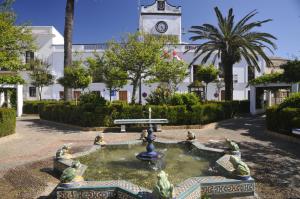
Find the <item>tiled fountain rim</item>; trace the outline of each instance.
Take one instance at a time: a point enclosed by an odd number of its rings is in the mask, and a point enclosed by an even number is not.
[[[203,194],[217,198],[244,196],[250,196],[254,195],[255,186],[252,178],[246,181],[231,179],[221,176],[206,176],[202,177],[192,177],[175,186],[175,192],[176,198],[197,198]],[[99,194],[108,196],[112,196],[112,194],[118,198],[151,198],[151,191],[147,189],[123,180],[116,180],[112,181],[86,181],[79,183],[74,183],[70,188],[58,187],[57,190],[57,198],[82,198],[83,194],[94,195],[96,199]],[[200,154],[222,158],[225,154],[225,150],[208,147],[197,141],[171,141],[162,139],[158,139],[154,142],[157,144],[165,144],[169,145],[182,144],[190,144],[193,148],[197,148]],[[66,168],[71,166],[74,158],[78,158],[89,154],[101,149],[102,146],[94,145],[88,150],[83,152],[79,152],[72,155],[73,159],[54,159],[54,170],[61,172]],[[126,146],[142,144],[143,140],[134,140],[132,141],[126,141],[106,144],[105,146]],[[82,164],[82,166],[78,173],[79,175],[83,175],[88,166]]]

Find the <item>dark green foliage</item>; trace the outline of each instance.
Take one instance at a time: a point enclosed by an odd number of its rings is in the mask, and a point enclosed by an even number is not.
[[[295,93],[289,97],[282,103],[280,105],[271,107],[267,109],[266,114],[266,118],[267,128],[274,131],[279,132],[286,133],[290,133],[293,128],[300,128],[300,93]]]
[[[16,111],[13,109],[0,108],[0,137],[2,137],[15,133],[16,123]]]
[[[40,110],[42,106],[50,104],[63,103],[58,101],[52,100],[43,100],[41,101],[24,101],[23,109],[23,113],[26,114],[39,114],[39,110]]]
[[[170,98],[172,93],[169,89],[162,87],[157,87],[157,89],[150,94],[146,99],[147,103],[151,105],[159,105],[168,104],[170,102]]]
[[[286,82],[294,83],[295,82],[299,82],[300,80],[300,61],[296,60],[292,61],[288,61],[287,63],[280,66],[283,70],[284,69],[283,81]]]
[[[268,129],[278,132],[283,133],[291,133],[292,129],[295,128],[300,128],[300,108],[285,108],[281,109],[277,106],[273,106],[273,107],[268,108],[266,114],[267,115],[266,120],[267,125]]]
[[[189,108],[192,106],[197,104],[200,103],[198,96],[193,93],[186,93],[182,94],[176,93],[172,95],[170,91],[166,89],[160,88],[159,88],[152,92],[146,100],[149,105],[170,105],[174,106],[181,105],[185,105]]]
[[[18,84],[24,84],[25,82],[25,80],[21,77],[18,75],[10,76],[12,75],[1,75],[0,78],[0,84],[13,84],[11,85]]]
[[[284,75],[281,73],[276,72],[278,73],[265,74],[261,76],[250,81],[249,84],[252,85],[266,84],[271,83],[283,82],[284,80]]]
[[[102,106],[106,104],[106,100],[104,98],[97,94],[91,93],[86,93],[81,95],[80,96],[80,105],[86,104],[88,103],[92,104],[96,106]]]
[[[113,120],[118,119],[141,119],[149,117],[149,107],[152,107],[152,118],[159,119],[159,118],[168,119],[170,125],[206,124],[211,122],[215,122],[220,120],[232,118],[236,113],[240,113],[240,110],[244,111],[247,108],[239,108],[250,103],[244,102],[238,102],[213,102],[202,104],[191,105],[190,109],[189,107],[184,105],[169,106],[171,105],[148,105],[144,106],[140,105],[128,105],[130,104],[120,102],[100,105],[94,105],[91,103],[80,103],[79,107],[71,104],[56,103],[58,104],[50,104],[43,106],[40,113],[40,117],[43,119],[86,127],[103,126],[113,126]]]
[[[284,100],[284,102],[279,105],[279,108],[282,109],[286,107],[299,108],[300,108],[300,93],[293,93],[292,95]]]

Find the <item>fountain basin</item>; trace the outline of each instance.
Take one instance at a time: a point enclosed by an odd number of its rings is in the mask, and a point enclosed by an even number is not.
[[[172,183],[177,184],[191,177],[195,177],[199,176],[208,175],[209,164],[214,162],[215,158],[207,158],[196,155],[193,154],[193,150],[183,144],[174,145],[160,144],[160,146],[156,146],[156,152],[150,152],[152,156],[149,156],[149,152],[138,153],[146,149],[144,144],[135,144],[137,145],[111,146],[113,147],[108,146],[86,156],[80,157],[78,160],[83,164],[88,166],[83,176],[87,181],[108,180],[126,180],[130,182],[146,188],[151,189],[155,186],[158,172],[162,169],[169,174],[169,179]]]
[[[174,190],[175,194],[175,198],[179,199],[198,198],[202,196],[213,198],[220,198],[241,197],[254,196],[255,190],[255,183],[253,178],[245,179],[234,179],[230,177],[225,177],[221,172],[212,176],[207,176],[203,175],[195,177],[191,177],[178,183],[169,179],[175,186]],[[132,183],[127,180],[122,179],[114,180],[106,180],[99,177],[99,172],[94,175],[99,179],[94,181],[87,180],[79,183],[75,183],[68,188],[63,186],[62,184],[57,187],[57,198],[60,199],[67,198],[72,199],[87,198],[84,196],[89,196],[92,198],[126,198],[130,199],[141,198],[152,198],[152,187],[149,189],[143,187],[143,185],[136,183]],[[158,150],[166,148],[166,146],[182,146],[187,147],[190,151],[192,148],[192,156],[197,156],[211,160],[216,160],[225,155],[225,150],[207,147],[197,141],[187,142],[164,141],[159,140],[154,144]],[[70,167],[74,159],[81,159],[94,152],[103,150],[104,149],[98,146],[93,146],[90,150],[80,153],[72,154],[73,160],[54,159],[54,170],[60,173],[66,168]],[[144,146],[141,145],[142,141],[130,141],[116,144],[108,144],[106,149],[123,149],[123,154],[125,149],[129,149],[139,144],[144,150]],[[142,174],[150,168],[145,167],[146,163],[133,157],[139,164],[144,163]],[[84,163],[82,172],[83,172],[85,176],[88,168]],[[188,169],[190,165],[185,165],[183,169],[189,170]],[[110,153],[105,153],[106,157],[110,156]],[[100,161],[101,157],[97,156],[96,157]],[[177,155],[177,159],[180,159],[180,155]],[[145,176],[144,179],[148,179],[149,176]],[[124,155],[128,154],[126,150]]]

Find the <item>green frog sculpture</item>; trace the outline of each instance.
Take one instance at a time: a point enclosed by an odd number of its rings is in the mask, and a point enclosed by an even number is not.
[[[99,146],[104,145],[107,143],[104,141],[104,135],[105,134],[101,133],[97,136],[96,137],[94,141],[95,146],[96,145],[101,145]]]
[[[72,156],[69,152],[71,148],[71,146],[69,145],[63,145],[56,153],[56,158],[59,159],[71,159],[72,157]]]
[[[141,140],[144,142],[147,142],[147,136],[148,134],[147,130],[143,130],[141,134],[140,139]]]
[[[164,171],[160,171],[160,172],[157,177],[158,177],[158,180],[155,187],[154,186],[153,194],[154,198],[157,199],[172,199],[174,194],[173,192],[174,188],[174,186],[169,182],[168,177],[168,173],[167,175]]]
[[[190,141],[197,139],[196,138],[195,134],[189,131],[188,130],[187,136],[187,140]]]
[[[226,143],[229,149],[229,151],[228,149],[229,154],[236,155],[240,157],[241,157],[240,149],[237,143],[234,142],[228,139],[226,139]]]
[[[74,161],[71,166],[71,167],[68,168],[64,170],[60,178],[61,183],[65,183],[63,184],[74,182],[78,182],[83,181],[83,177],[78,175],[78,169],[80,169],[81,165],[82,164],[78,161]]]
[[[246,180],[250,178],[250,170],[246,163],[244,162],[239,158],[235,156],[231,155],[229,160],[232,164],[235,170],[234,170],[233,174],[240,178],[240,179],[244,179]]]

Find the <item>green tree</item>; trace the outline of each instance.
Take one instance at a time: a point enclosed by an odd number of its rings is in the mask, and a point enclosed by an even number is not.
[[[94,82],[103,82],[106,86],[108,89],[110,93],[110,102],[111,100],[111,92],[115,90],[117,90],[121,88],[125,85],[127,84],[127,80],[128,76],[126,71],[125,71],[121,68],[115,65],[110,65],[105,61],[106,53],[103,54],[105,55],[101,57],[97,54],[95,58],[88,58],[87,61],[89,65],[90,73],[93,77]]]
[[[221,66],[224,70],[225,92],[225,100],[232,100],[233,96],[233,65],[238,62],[243,58],[245,59],[249,66],[255,67],[260,72],[259,61],[261,57],[265,61],[267,66],[271,66],[272,64],[270,60],[263,50],[267,49],[272,53],[272,48],[275,49],[276,47],[272,40],[276,39],[272,34],[256,31],[258,30],[255,29],[272,20],[270,19],[261,21],[249,22],[257,13],[256,11],[252,11],[235,24],[234,20],[233,9],[230,9],[227,17],[224,17],[216,6],[215,11],[218,21],[218,27],[210,24],[204,24],[200,26],[193,26],[189,32],[196,34],[190,38],[192,41],[203,40],[206,41],[198,46],[195,52],[195,57],[192,64],[201,57],[203,65],[205,63],[212,57],[213,64],[217,58],[221,58]]]
[[[300,82],[300,61],[296,60],[292,60],[294,61],[289,61],[285,64],[281,65],[280,68],[284,69],[283,77],[283,81],[293,83]]]
[[[51,65],[46,62],[42,60],[38,59],[36,59],[31,64],[33,67],[31,72],[30,75],[32,81],[31,84],[36,87],[38,88],[39,98],[41,101],[42,99],[42,91],[45,86],[49,86],[53,84],[54,82],[54,75],[52,75],[49,69],[50,66]]]
[[[174,93],[175,91],[176,93],[177,86],[185,79],[188,74],[188,65],[183,61],[169,55],[164,57],[166,58],[162,58],[160,62],[153,66],[151,70],[151,78],[147,81],[150,83],[158,82],[163,85],[166,85],[168,89]]]
[[[73,33],[74,19],[75,1],[73,0],[68,0],[66,1],[65,16],[64,36],[64,68],[71,67],[72,65],[72,45]],[[64,98],[67,102],[68,101],[72,99],[72,89],[71,91],[68,87],[64,87]]]
[[[170,38],[164,38],[138,32],[134,34],[130,34],[122,39],[121,43],[117,43],[114,41],[110,42],[108,48],[105,53],[105,60],[109,66],[112,66],[120,68],[128,73],[128,79],[130,80],[133,87],[132,97],[131,101],[135,104],[136,98],[135,98],[138,86],[140,85],[139,96],[139,103],[141,103],[141,84],[142,80],[151,75],[151,71],[152,67],[160,63],[161,63],[161,57],[163,54],[163,48],[165,43]]]
[[[30,29],[24,25],[16,25],[16,15],[11,9],[12,3],[15,1],[8,0],[4,0],[0,5],[0,70],[4,70],[17,71],[21,69],[25,68],[25,64],[22,62],[22,58],[25,55],[26,51],[31,51],[35,49],[34,40],[31,33]]]
[[[79,61],[74,61],[71,67],[68,67],[64,69],[64,76],[58,79],[58,83],[67,88],[72,89],[81,89],[83,90],[88,87],[91,82],[92,82],[92,78],[88,70],[81,65],[83,64]],[[76,99],[75,99],[76,101],[78,100]]]
[[[219,71],[214,65],[211,65],[207,66],[201,66],[197,69],[196,74],[196,76],[197,80],[205,82],[205,98],[207,101],[207,92],[208,84],[216,80],[218,76],[219,72]]]

